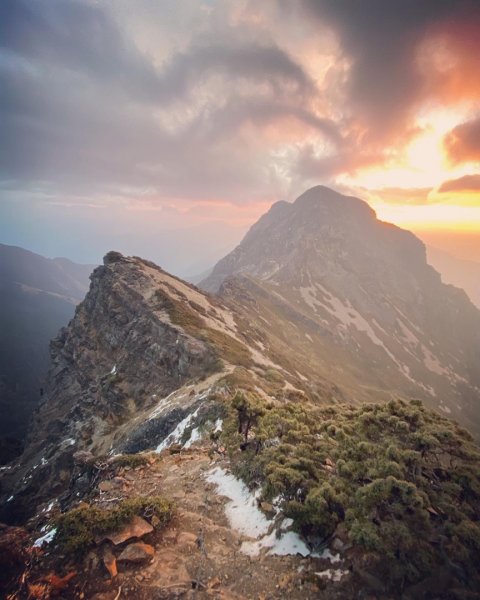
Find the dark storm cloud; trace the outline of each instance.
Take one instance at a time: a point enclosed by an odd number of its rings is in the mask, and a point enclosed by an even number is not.
[[[352,63],[348,84],[349,102],[354,115],[358,116],[368,128],[367,139],[386,141],[392,134],[400,138],[405,132],[411,109],[424,92],[423,78],[416,63],[416,54],[419,44],[432,27],[440,23],[453,23],[471,18],[475,14],[480,16],[480,3],[472,1],[450,0],[303,0],[302,4],[308,16],[318,19],[322,24],[328,23],[338,35],[344,50]]]
[[[475,174],[473,175],[468,175],[455,179],[446,181],[440,186],[438,190],[440,193],[453,192],[480,192],[480,174]]]
[[[454,163],[460,163],[472,161],[480,161],[480,117],[471,120],[457,126],[446,135],[444,139],[444,146],[450,160]]]

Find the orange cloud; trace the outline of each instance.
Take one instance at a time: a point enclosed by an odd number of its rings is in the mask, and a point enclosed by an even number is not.
[[[452,192],[465,192],[463,193],[480,192],[480,174],[475,174],[473,175],[466,175],[462,177],[455,179],[448,180],[441,184],[438,190],[439,193]]]
[[[480,116],[459,125],[450,131],[444,138],[444,147],[450,161],[455,164],[472,161],[480,161]]]

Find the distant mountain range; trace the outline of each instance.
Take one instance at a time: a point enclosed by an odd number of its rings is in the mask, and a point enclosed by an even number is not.
[[[94,267],[90,265],[80,265],[64,258],[49,259],[18,247],[0,244],[0,291],[1,297],[0,328],[0,458],[2,463],[13,455],[21,445],[27,430],[31,413],[39,400],[49,364],[49,342],[72,317],[76,306],[83,298],[89,287],[89,275]]]

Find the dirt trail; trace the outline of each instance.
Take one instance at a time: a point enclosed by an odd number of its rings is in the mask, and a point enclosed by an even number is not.
[[[337,586],[314,574],[331,566],[323,559],[295,556],[269,556],[264,549],[259,556],[251,558],[240,551],[242,542],[250,540],[231,528],[225,514],[226,497],[218,495],[216,486],[206,481],[206,474],[216,467],[228,468],[228,461],[220,456],[210,457],[207,445],[172,454],[166,451],[153,464],[123,472],[114,488],[100,494],[99,502],[107,506],[113,498],[128,498],[143,495],[162,495],[175,501],[177,514],[165,529],[145,536],[143,540],[155,547],[155,554],[150,565],[128,567],[119,565],[119,574],[112,579],[103,566],[101,548],[93,549],[72,584],[62,597],[98,600],[118,600],[128,598],[143,600],[180,598],[201,600],[206,599],[229,600],[253,599],[260,600],[287,598],[298,599],[348,597],[336,590]]]

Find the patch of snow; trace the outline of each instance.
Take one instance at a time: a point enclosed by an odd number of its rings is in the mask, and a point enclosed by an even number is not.
[[[198,408],[195,412],[188,415],[181,422],[177,424],[176,428],[158,445],[155,451],[157,453],[159,453],[173,444],[179,442],[187,428],[191,423],[193,419],[197,416],[199,410]]]
[[[401,319],[397,318],[396,321],[400,328],[402,333],[402,336],[410,345],[415,346],[419,343],[418,339],[410,329],[405,325]]]
[[[258,555],[262,549],[268,549],[267,554],[283,556],[299,554],[303,556],[321,556],[335,562],[341,559],[333,556],[328,550],[321,555],[313,553],[297,533],[288,530],[294,522],[290,519],[285,518],[277,529],[275,529],[275,521],[267,519],[265,515],[258,509],[258,498],[260,490],[255,494],[250,491],[244,483],[220,467],[216,467],[206,475],[207,481],[216,485],[219,494],[225,496],[229,499],[225,506],[225,513],[232,528],[240,533],[254,539],[250,541],[244,541],[240,548],[241,552],[249,556],[254,557]],[[274,507],[276,503],[274,499],[273,503]]]
[[[341,558],[339,554],[333,555],[328,548],[324,550],[320,556],[321,556],[321,558],[329,560],[332,563],[337,563],[341,561]]]
[[[254,538],[267,534],[270,524],[266,517],[259,509],[257,505],[257,501],[254,494],[252,494],[244,483],[220,467],[216,467],[206,475],[207,481],[216,485],[219,494],[225,496],[229,499],[225,506],[225,512],[231,526],[240,533],[249,537]]]
[[[422,349],[424,356],[424,363],[428,370],[437,374],[442,375],[450,375],[449,370],[443,367],[438,359],[429,349],[422,345]]]
[[[111,376],[112,375],[116,374],[117,370],[117,368],[116,363],[112,368],[110,372]]]
[[[322,578],[330,580],[336,582],[340,581],[349,571],[342,569],[326,569],[319,572],[315,572],[315,575]]]
[[[215,432],[213,433],[221,432],[223,428],[223,419],[219,418],[215,421],[213,432]]]
[[[51,511],[54,506],[56,502],[56,499],[55,499],[51,501],[46,508],[43,509],[42,513],[47,513]]]
[[[174,390],[174,391],[164,398],[163,398],[159,401],[157,405],[150,414],[147,420],[151,420],[155,418],[158,414],[162,412],[167,405],[168,405],[171,398],[178,390]]]
[[[299,290],[301,296],[305,303],[315,312],[317,307],[324,307],[321,302],[320,303],[316,297],[316,290],[314,286],[307,287],[300,287]]]
[[[62,443],[66,445],[67,445],[71,446],[75,444],[75,439],[71,438],[66,438]]]
[[[41,459],[40,465],[41,463],[41,466],[44,466],[48,464],[48,462],[43,456]]]
[[[308,556],[312,553],[303,540],[294,532],[290,531],[283,533],[278,537],[276,532],[272,531],[271,533],[262,537],[258,540],[253,542],[243,542],[240,549],[245,554],[252,557],[257,556],[262,548],[269,548],[267,554],[281,556],[294,555],[299,554],[304,557]]]
[[[196,442],[197,441],[201,440],[202,436],[198,427],[196,427],[191,431],[191,435],[189,440],[184,444],[184,448],[190,448],[192,444]]]
[[[14,499],[14,495],[12,495],[7,499],[6,503],[7,501],[7,503],[12,501]]]
[[[56,528],[51,528],[53,529],[47,530],[45,534],[36,540],[33,545],[35,547],[41,547],[46,544],[48,544],[52,542],[56,534]]]

